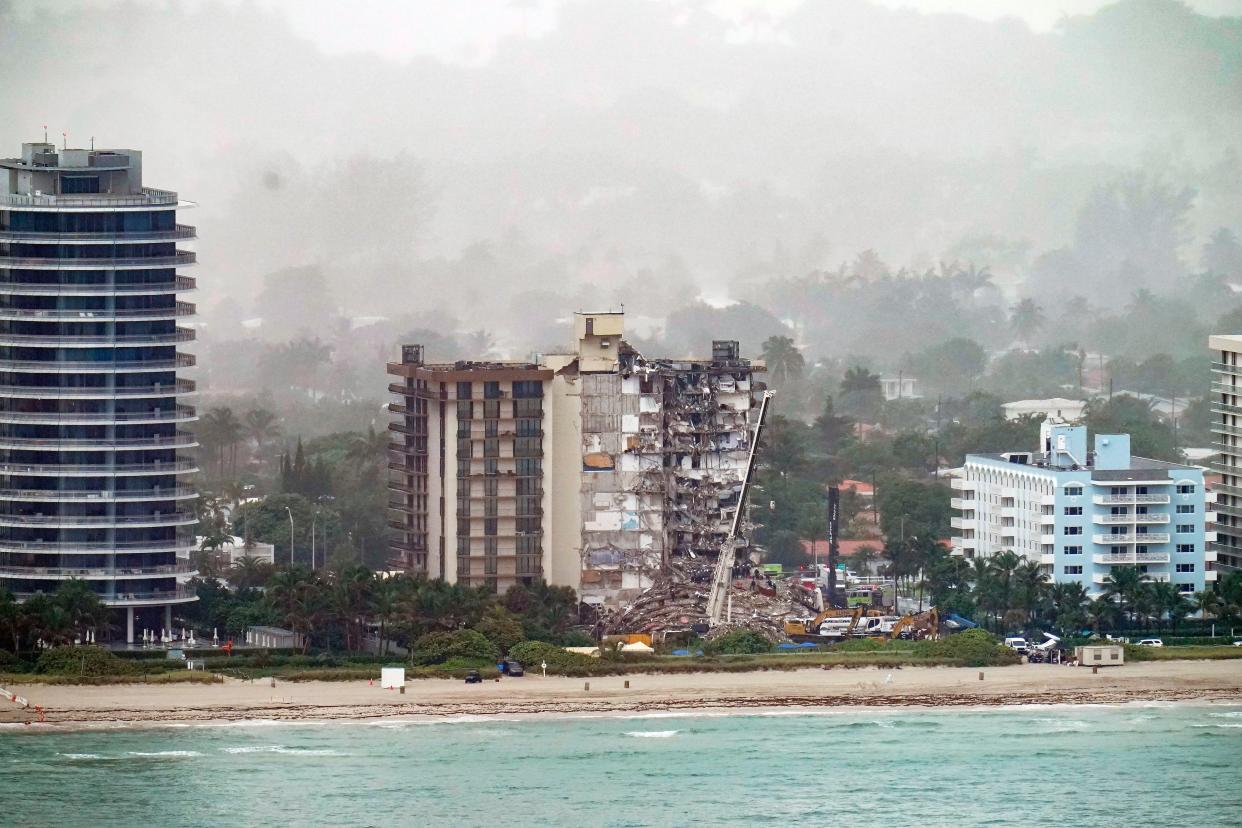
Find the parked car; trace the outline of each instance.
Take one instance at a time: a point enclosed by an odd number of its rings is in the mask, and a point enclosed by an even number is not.
[[[1004,645],[1014,650],[1020,654],[1026,654],[1029,648],[1026,640],[1022,637],[1007,637],[1004,641]]]
[[[465,683],[469,684],[478,683],[482,683],[482,677],[478,670],[471,670],[466,674]]]
[[[1158,638],[1150,638],[1138,641],[1138,645],[1142,646],[1159,647],[1164,647],[1162,640]]]
[[[520,662],[512,660],[506,661],[507,671],[507,675],[511,677],[524,677],[524,670],[523,666]]]

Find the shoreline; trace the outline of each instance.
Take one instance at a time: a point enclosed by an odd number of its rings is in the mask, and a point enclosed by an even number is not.
[[[142,727],[195,724],[375,722],[398,719],[440,721],[457,718],[674,715],[708,711],[742,714],[768,711],[809,712],[813,710],[988,708],[1052,705],[1159,703],[1242,703],[1242,661],[1194,662],[1137,662],[1092,673],[1089,669],[1046,665],[1019,665],[998,668],[810,669],[796,671],[673,675],[642,674],[590,679],[533,676],[474,685],[450,680],[419,680],[410,682],[404,695],[364,682],[263,683],[234,680],[212,685],[17,685],[6,688],[30,699],[30,709],[0,702],[0,732],[64,732],[83,728]],[[35,704],[45,708],[46,723],[39,724]]]

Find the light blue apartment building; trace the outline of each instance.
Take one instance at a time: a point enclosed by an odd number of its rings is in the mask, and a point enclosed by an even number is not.
[[[1201,590],[1216,578],[1215,551],[1207,551],[1206,543],[1216,540],[1205,525],[1215,520],[1200,468],[1131,456],[1129,435],[1096,435],[1089,450],[1086,427],[1045,421],[1041,428],[1039,450],[967,455],[963,469],[953,479],[953,553],[971,559],[1010,550],[1039,563],[1053,582],[1080,582],[1094,598],[1104,593],[1106,578],[1115,567],[1135,566],[1148,581],[1171,582],[1186,595]]]

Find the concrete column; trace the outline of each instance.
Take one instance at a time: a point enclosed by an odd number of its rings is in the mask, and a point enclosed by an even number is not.
[[[172,626],[172,620],[171,605],[166,605],[164,608],[164,628],[171,632]]]
[[[126,608],[126,619],[127,623],[126,630],[126,637],[127,643],[132,644],[134,643],[134,609],[132,606]]]

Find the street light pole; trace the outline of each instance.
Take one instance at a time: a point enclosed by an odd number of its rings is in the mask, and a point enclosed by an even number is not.
[[[315,510],[312,517],[311,542],[312,549],[311,562],[312,571],[315,571],[316,550],[315,539],[318,510]]]
[[[291,568],[294,564],[294,521],[291,509],[290,507],[285,507],[288,514],[290,526],[290,562]]]

